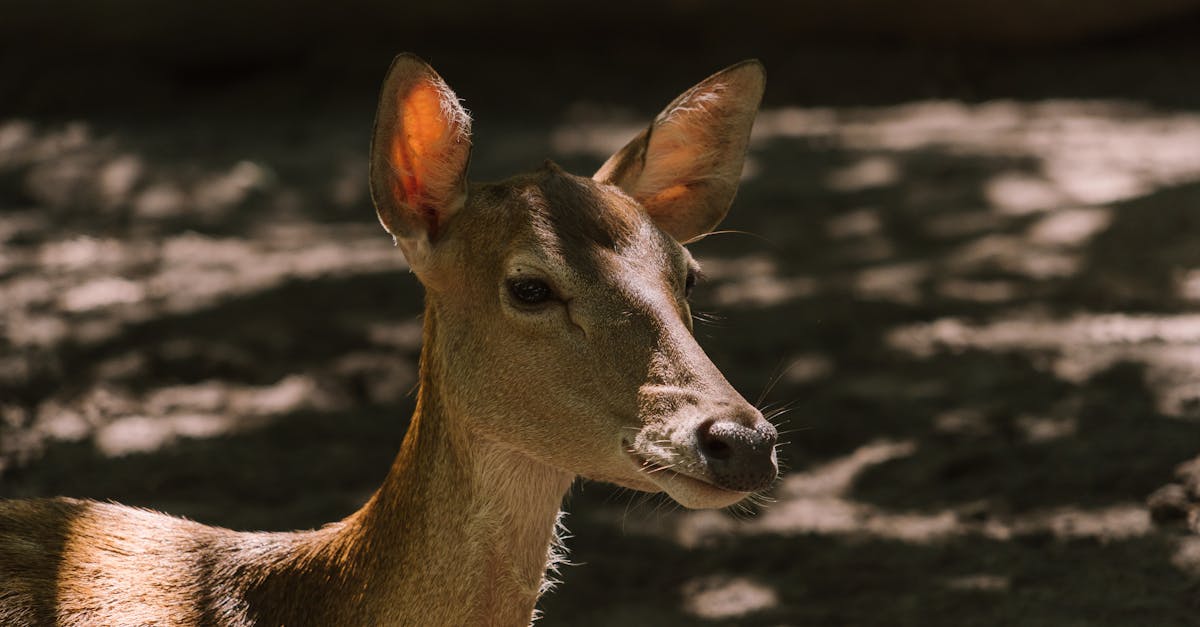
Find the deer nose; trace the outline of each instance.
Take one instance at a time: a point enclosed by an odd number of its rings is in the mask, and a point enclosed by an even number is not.
[[[729,416],[706,421],[700,425],[697,431],[698,448],[708,467],[715,484],[725,489],[742,492],[750,492],[765,488],[773,481],[777,473],[776,455],[774,450],[778,435],[775,427],[765,420],[757,410],[753,410],[753,417],[747,420],[748,416]]]

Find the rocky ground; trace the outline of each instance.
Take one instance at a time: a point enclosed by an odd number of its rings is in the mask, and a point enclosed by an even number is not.
[[[1070,63],[997,65],[979,89],[884,88],[877,94],[844,77],[814,96],[791,65],[775,72],[728,229],[694,246],[708,277],[695,299],[715,320],[697,328],[701,341],[738,388],[764,405],[784,406],[785,473],[769,506],[750,511],[693,512],[596,484],[579,484],[567,504],[572,565],[543,604],[545,625],[1185,625],[1200,615],[1200,539],[1185,530],[1199,492],[1195,458],[1200,451],[1200,105],[1192,91],[1172,83],[1163,55],[1077,54]],[[120,500],[243,530],[311,527],[351,512],[374,489],[404,434],[420,341],[418,285],[374,219],[366,191],[366,150],[372,102],[324,104],[319,110],[268,111],[233,91],[216,107],[154,114],[5,114],[0,125],[0,497],[66,495]],[[547,156],[585,174],[636,131],[659,101],[702,77],[688,73],[619,107],[554,91],[543,99],[557,113],[536,119],[478,109],[474,176],[492,179],[534,166]],[[886,53],[854,54],[849,67],[898,66]],[[1109,69],[1133,80],[1082,90],[1079,76],[1103,77]],[[960,69],[928,77],[920,63],[906,68],[911,79],[959,83]],[[446,76],[470,103],[472,77]],[[1195,68],[1195,50],[1174,61]]]

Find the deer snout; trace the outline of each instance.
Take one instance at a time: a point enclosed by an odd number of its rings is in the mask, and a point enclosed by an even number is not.
[[[774,426],[764,419],[758,411],[747,409],[744,415],[729,415],[705,421],[697,428],[696,439],[699,452],[710,472],[713,482],[720,487],[739,492],[750,492],[766,488],[774,479],[778,471],[775,450],[778,434]]]

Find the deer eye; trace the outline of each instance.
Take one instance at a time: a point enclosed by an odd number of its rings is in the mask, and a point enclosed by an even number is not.
[[[685,280],[684,289],[685,297],[690,296],[697,282],[697,273],[693,270],[688,270]]]
[[[533,278],[517,278],[507,280],[508,290],[513,299],[522,305],[539,305],[552,299],[554,294],[549,285],[544,280]]]

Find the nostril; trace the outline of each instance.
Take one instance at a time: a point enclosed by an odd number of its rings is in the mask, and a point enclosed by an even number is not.
[[[711,459],[722,460],[727,460],[732,457],[734,453],[734,449],[728,442],[721,438],[719,433],[714,432],[713,426],[714,422],[706,422],[699,430],[699,440],[702,451],[705,456]]]

